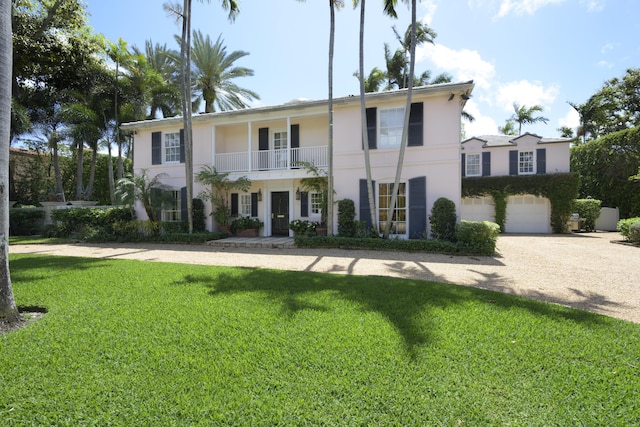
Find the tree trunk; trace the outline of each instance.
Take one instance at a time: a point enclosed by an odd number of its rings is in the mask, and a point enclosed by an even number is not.
[[[115,195],[114,176],[112,152],[111,142],[109,140],[107,143],[108,155],[108,159],[107,163],[108,169],[108,178],[109,184],[110,200],[112,205],[116,205]]]
[[[365,11],[365,0],[361,0],[359,51],[359,75],[360,93],[362,134],[365,162],[366,178],[367,182],[368,200],[371,218],[370,216],[373,232],[378,235],[378,225],[376,219],[374,192],[371,171],[368,134],[366,115],[365,90],[364,81],[364,33]],[[361,220],[365,220],[363,217]]]
[[[404,157],[408,139],[409,120],[412,97],[412,92],[414,80],[415,58],[416,30],[416,0],[411,0],[412,10],[411,33],[410,56],[409,75],[407,89],[407,95],[404,118],[403,128],[396,172],[393,189],[392,197],[387,215],[387,219],[384,231],[384,237],[388,238],[390,232],[393,216],[397,203],[399,187],[404,161]]]
[[[80,200],[83,195],[83,172],[84,150],[84,142],[80,141],[77,148],[77,164],[76,181],[76,185],[75,200]]]
[[[333,130],[334,122],[333,99],[333,64],[334,50],[335,28],[335,7],[334,0],[329,0],[330,12],[330,28],[329,51],[328,80],[328,102],[329,124],[328,149],[328,159],[327,205],[326,222],[328,236],[334,235],[333,230],[334,206],[333,202],[334,196],[333,156]]]
[[[20,321],[20,315],[16,306],[11,285],[8,254],[9,214],[9,141],[11,117],[12,53],[12,39],[11,16],[12,3],[4,0],[0,6],[0,321],[11,323]]]
[[[52,148],[55,180],[55,190],[56,196],[60,197],[61,201],[66,201],[64,191],[62,180],[60,165],[58,149],[58,142],[55,135],[50,143]]]
[[[94,184],[95,178],[95,174],[97,159],[97,147],[93,150],[92,155],[90,170],[89,180],[85,196],[86,196],[86,200],[92,200],[92,195]],[[97,146],[97,141],[96,144]]]
[[[188,232],[192,233],[193,229],[192,212],[193,205],[192,201],[193,197],[193,157],[192,152],[193,146],[192,135],[191,68],[191,0],[184,0],[183,11],[182,41],[181,50],[181,76],[182,96],[183,118],[184,138],[185,160],[185,167],[187,202],[187,214]]]

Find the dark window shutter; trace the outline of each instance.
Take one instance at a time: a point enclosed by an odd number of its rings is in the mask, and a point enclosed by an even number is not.
[[[253,217],[257,217],[258,215],[258,193],[251,193],[251,216]]]
[[[516,150],[510,150],[509,153],[509,174],[512,175],[518,175],[518,151]]]
[[[180,152],[180,163],[184,163],[185,161],[185,153],[184,134],[184,129],[181,129],[180,132],[180,137],[179,135],[180,140],[179,144],[180,144],[179,148]]]
[[[536,152],[536,163],[537,161],[536,169],[536,173],[539,174],[546,174],[546,149],[542,148],[543,149],[537,149]]]
[[[408,146],[423,146],[423,102],[411,104],[409,120]]]
[[[162,202],[163,196],[161,188],[151,188],[150,193],[151,211],[155,218],[149,218],[150,220],[155,221],[160,221],[162,216]]]
[[[260,128],[259,131],[259,150],[268,150],[269,148],[269,128]]]
[[[152,165],[162,164],[162,136],[161,132],[152,132]]]
[[[304,191],[300,193],[301,211],[301,217],[308,217],[309,215],[309,193],[305,191]]]
[[[366,109],[367,134],[369,146],[370,149],[377,149],[377,108],[374,107]]]
[[[365,221],[366,227],[370,229],[374,226],[371,222],[371,214],[369,206],[368,194],[367,181],[366,179],[361,179],[359,185],[359,218],[361,221]],[[375,181],[373,181],[373,186],[375,190]]]
[[[461,176],[464,177],[466,176],[466,155],[467,154],[463,153],[461,155]]]
[[[239,197],[238,193],[232,193],[231,196],[231,216],[238,216],[239,210]]]
[[[489,152],[483,152],[482,155],[482,176],[490,176],[491,174],[491,153]]]
[[[417,177],[409,180],[409,187],[408,191],[409,201],[409,238],[421,238],[425,233],[427,225],[426,189],[426,177]]]
[[[290,129],[291,135],[291,148],[299,148],[300,146],[300,128],[299,124],[293,124]]]
[[[182,187],[180,191],[181,213],[181,220],[186,221],[188,221],[187,197],[187,189],[186,187]]]

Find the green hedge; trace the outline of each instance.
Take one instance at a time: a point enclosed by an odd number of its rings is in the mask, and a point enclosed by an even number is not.
[[[574,173],[560,173],[556,174],[545,174],[510,176],[468,177],[462,179],[462,197],[486,196],[490,195],[495,198],[496,193],[505,199],[510,195],[531,194],[549,199],[551,206],[551,225],[554,233],[564,233],[573,210],[573,201],[577,197],[580,184],[580,177]],[[496,218],[506,218],[506,203],[502,204],[496,203],[496,207],[504,207],[505,212],[496,212]]]
[[[23,236],[39,234],[42,230],[44,218],[44,210],[40,208],[17,208],[9,210],[9,234],[12,236]]]
[[[294,240],[297,247],[312,248],[368,249],[373,250],[385,250],[411,252],[423,252],[462,255],[494,255],[499,228],[497,224],[489,222],[481,222],[465,221],[456,228],[456,242],[441,240],[413,239],[407,240],[372,238],[368,237],[356,238],[332,236],[295,236]]]
[[[629,218],[618,221],[617,225],[617,229],[622,235],[626,240],[631,241],[632,236],[631,235],[631,226],[635,224],[640,224],[640,217],[635,217],[633,218]]]

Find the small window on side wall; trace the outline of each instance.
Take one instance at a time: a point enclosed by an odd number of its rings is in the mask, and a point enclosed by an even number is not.
[[[481,176],[481,164],[480,153],[477,154],[468,154],[464,157],[466,157],[466,176]]]

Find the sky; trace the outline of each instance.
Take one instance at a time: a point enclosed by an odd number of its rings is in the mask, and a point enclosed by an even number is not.
[[[610,79],[623,77],[627,69],[640,67],[640,0],[423,0],[418,2],[418,18],[437,32],[435,44],[421,46],[417,51],[416,74],[429,69],[433,75],[445,72],[452,76],[454,82],[474,80],[475,88],[464,109],[476,119],[472,123],[464,122],[465,137],[494,134],[513,113],[513,103],[527,106],[541,105],[548,123],[524,126],[523,131],[546,137],[557,137],[561,126],[578,127],[578,115],[568,103],[584,103]],[[317,0],[239,0],[240,12],[234,22],[230,22],[219,0],[194,2],[192,28],[210,36],[215,41],[221,34],[228,52],[239,50],[250,53],[235,63],[254,70],[255,76],[236,79],[236,84],[259,93],[260,99],[251,106],[279,105],[297,99],[319,100],[328,98],[329,2]],[[180,26],[163,10],[163,0],[85,0],[88,6],[89,24],[113,42],[121,38],[131,46],[144,47],[146,39],[177,49],[174,34],[180,33]],[[353,9],[351,1],[345,0],[345,6],[336,13],[336,26],[334,64],[334,97],[358,95],[358,82],[354,75],[358,68],[359,30],[360,11]],[[384,70],[384,43],[388,43],[393,51],[399,46],[392,29],[394,25],[403,34],[410,22],[410,9],[403,1],[397,2],[398,20],[383,16],[381,0],[370,1],[366,2],[365,39],[365,74],[376,66]]]

